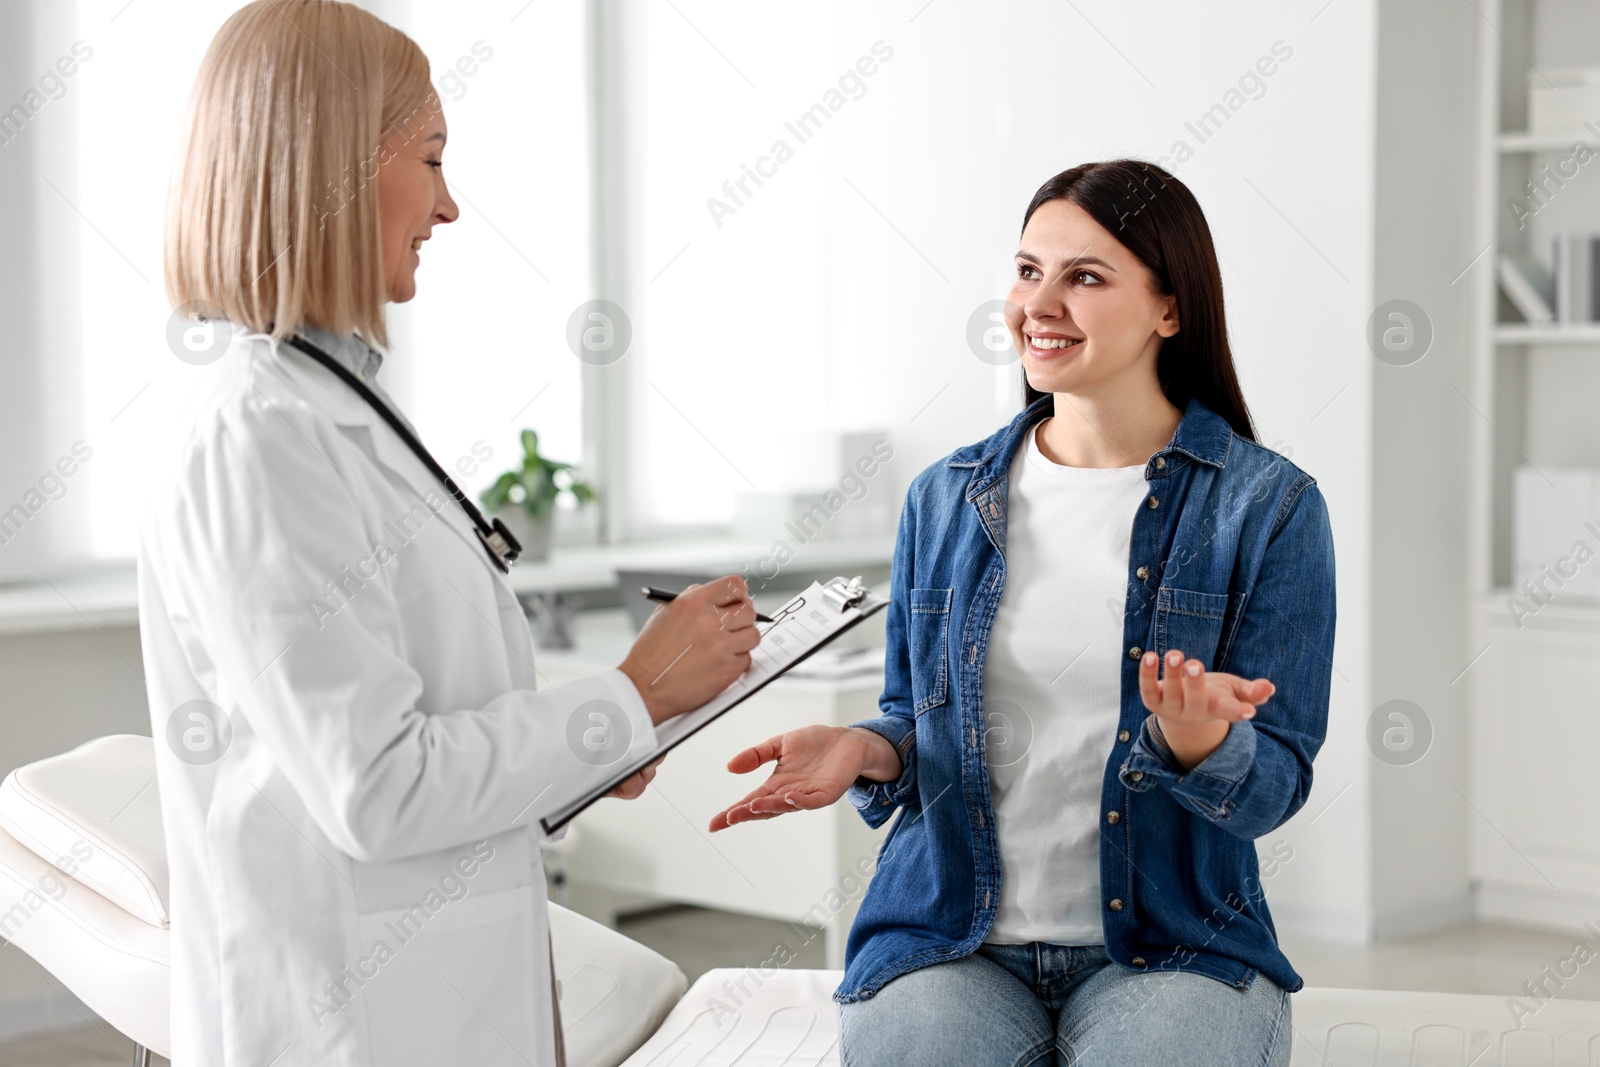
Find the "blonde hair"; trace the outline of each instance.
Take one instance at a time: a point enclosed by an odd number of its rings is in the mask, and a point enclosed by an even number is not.
[[[376,180],[386,137],[413,138],[439,105],[425,55],[410,37],[353,4],[324,0],[257,0],[234,13],[217,33],[204,57],[190,98],[187,134],[168,200],[164,260],[166,291],[175,308],[202,302],[234,323],[282,338],[305,322],[341,335],[355,331],[377,346],[387,344],[384,310],[387,294],[382,262]]]

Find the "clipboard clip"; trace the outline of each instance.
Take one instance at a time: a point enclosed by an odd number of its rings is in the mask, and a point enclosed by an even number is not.
[[[862,577],[859,575],[847,580],[841,576],[832,579],[821,588],[824,600],[838,612],[857,606],[866,596],[868,591],[863,584]]]

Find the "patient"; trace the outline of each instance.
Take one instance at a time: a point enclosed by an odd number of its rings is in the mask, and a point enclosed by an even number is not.
[[[1304,805],[1326,726],[1335,620],[1334,554],[1326,504],[1312,477],[1256,440],[1229,349],[1218,261],[1202,211],[1188,188],[1161,168],[1135,160],[1080,165],[1046,181],[1026,209],[1005,320],[1025,369],[1024,410],[988,438],[956,450],[913,479],[901,514],[893,563],[881,716],[848,727],[806,726],[735,754],[728,767],[742,774],[774,761],[768,780],[712,820],[711,829],[831,804],[846,795],[872,828],[899,812],[848,940],[844,979],[837,992],[843,1065],[1288,1064],[1292,994],[1304,984],[1277,944],[1254,844]]]

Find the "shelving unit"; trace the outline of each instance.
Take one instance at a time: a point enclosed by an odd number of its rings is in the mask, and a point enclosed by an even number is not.
[[[1532,132],[1526,130],[1498,133],[1498,146],[1501,154],[1509,154],[1533,152],[1545,152],[1564,153],[1579,141],[1594,142],[1599,134],[1582,127],[1560,132],[1542,131]]]
[[[1500,346],[1578,345],[1593,346],[1600,345],[1600,324],[1589,326],[1538,326],[1521,323],[1495,323],[1493,341]]]
[[[1549,264],[1551,235],[1561,230],[1600,230],[1600,113],[1590,127],[1559,133],[1528,130],[1528,70],[1600,65],[1600,13],[1572,0],[1500,0],[1482,5],[1479,46],[1478,248],[1486,245],[1488,269],[1474,272],[1478,318],[1471,385],[1463,392],[1472,405],[1470,572],[1474,660],[1460,679],[1470,686],[1473,825],[1472,862],[1477,913],[1486,919],[1566,927],[1600,917],[1600,793],[1591,764],[1600,742],[1595,693],[1600,690],[1600,602],[1558,597],[1529,618],[1515,619],[1507,601],[1524,593],[1513,587],[1512,474],[1517,465],[1600,467],[1600,324],[1534,326],[1522,322],[1498,288],[1495,265],[1501,252],[1531,256]],[[1596,155],[1552,195],[1520,223],[1510,205],[1525,196],[1524,184],[1572,152],[1580,140]],[[1585,540],[1600,555],[1600,538],[1576,528],[1572,540]]]

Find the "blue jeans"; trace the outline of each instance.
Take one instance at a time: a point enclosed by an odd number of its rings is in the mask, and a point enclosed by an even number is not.
[[[966,957],[917,969],[892,979],[873,997],[839,1006],[841,1067],[939,1067],[1100,1067],[1157,1064],[1167,1067],[1286,1067],[1290,1058],[1291,1010],[1288,992],[1261,973],[1245,991],[1202,975],[1171,970],[1132,972],[1110,962],[1101,946],[1069,947],[1036,942],[1023,945],[983,945]]]

